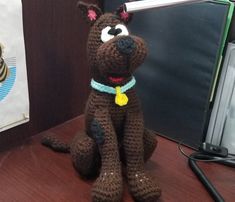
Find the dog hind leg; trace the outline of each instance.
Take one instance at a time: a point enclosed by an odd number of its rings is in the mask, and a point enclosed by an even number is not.
[[[88,179],[96,177],[98,174],[100,166],[100,159],[97,146],[94,140],[88,136],[87,136],[85,132],[82,134],[77,134],[72,141],[70,148],[70,151],[72,159],[73,164],[75,168],[78,172],[81,177],[84,178]]]
[[[157,136],[156,137],[156,132],[149,130],[145,128],[144,131],[143,141],[144,147],[144,160],[145,162],[150,159],[150,158],[152,155],[154,151],[157,146],[157,142],[158,143],[156,138]]]

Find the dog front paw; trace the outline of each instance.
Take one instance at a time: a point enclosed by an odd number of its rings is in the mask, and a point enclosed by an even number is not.
[[[156,202],[158,198],[159,198],[161,194],[161,190],[160,189],[154,181],[143,172],[137,172],[134,174],[132,174],[128,176],[128,180],[130,191],[135,201],[142,202]]]
[[[92,193],[92,201],[95,202],[117,202],[121,201],[123,190],[123,186],[122,177],[120,173],[118,172],[114,172],[110,171],[112,172],[102,172],[99,177],[96,181],[93,186]]]

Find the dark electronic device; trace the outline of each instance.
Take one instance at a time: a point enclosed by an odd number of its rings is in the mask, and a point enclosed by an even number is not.
[[[136,75],[138,95],[141,99],[145,117],[145,122],[148,127],[169,138],[178,141],[183,140],[184,144],[197,148],[205,140],[205,131],[208,124],[208,117],[210,113],[210,101],[221,53],[223,48],[226,26],[227,28],[228,14],[230,10],[230,3],[221,1],[208,1],[206,2],[196,3],[189,5],[181,5],[174,7],[163,8],[134,13],[133,19],[129,26],[131,31],[144,38],[148,44],[149,52],[143,67],[138,70]],[[116,0],[111,1],[105,0],[104,5],[105,11],[113,11],[122,4],[128,1]]]

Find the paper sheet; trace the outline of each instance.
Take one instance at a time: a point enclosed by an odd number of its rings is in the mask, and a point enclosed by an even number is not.
[[[8,69],[7,78],[0,82],[0,132],[18,125],[29,121],[29,103],[28,88],[26,67],[25,50],[24,37],[23,32],[22,9],[22,5],[21,0],[0,0],[0,7],[1,8],[0,17],[1,26],[0,33],[0,42],[4,47],[2,57],[6,64]]]

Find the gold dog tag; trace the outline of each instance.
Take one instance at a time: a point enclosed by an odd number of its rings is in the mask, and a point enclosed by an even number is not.
[[[115,103],[120,106],[125,106],[128,102],[128,97],[125,95],[127,94],[121,93],[121,89],[120,86],[118,86],[114,89],[116,89],[116,92]]]

